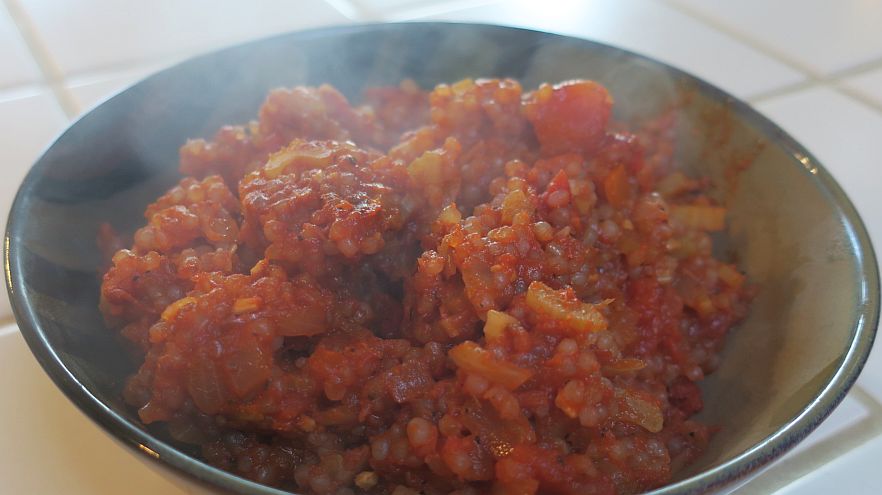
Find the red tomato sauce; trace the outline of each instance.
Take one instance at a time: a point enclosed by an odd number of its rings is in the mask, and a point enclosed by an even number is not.
[[[689,418],[703,408],[698,382],[715,369],[726,332],[746,314],[749,291],[737,267],[712,257],[710,232],[724,230],[726,210],[706,197],[706,183],[676,172],[668,128],[628,130],[611,120],[612,98],[605,88],[591,81],[571,81],[526,92],[513,80],[465,80],[424,92],[411,83],[367,90],[363,105],[355,106],[331,86],[278,89],[269,94],[254,122],[221,128],[212,140],[189,140],[180,151],[181,182],[149,206],[131,248],[117,251],[103,280],[100,305],[109,325],[135,344],[144,360],[123,393],[145,423],[163,423],[175,439],[199,446],[208,463],[262,483],[313,494],[631,494],[667,483],[678,469],[698,457],[710,439],[711,428]]]

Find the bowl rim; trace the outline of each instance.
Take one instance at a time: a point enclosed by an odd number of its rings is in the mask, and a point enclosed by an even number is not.
[[[856,251],[860,282],[857,324],[852,328],[852,340],[836,371],[817,397],[776,431],[733,458],[686,478],[647,492],[656,495],[704,493],[744,478],[783,454],[814,430],[844,398],[862,370],[872,347],[880,315],[880,279],[876,256],[866,227],[854,206],[841,187],[816,157],[776,124],[745,102],[699,77],[650,57],[590,39],[514,26],[479,23],[436,21],[408,21],[325,26],[282,33],[223,47],[188,58],[141,79],[136,83],[94,105],[75,119],[44,148],[19,187],[10,210],[4,241],[3,252],[8,294],[16,321],[31,351],[58,388],[88,417],[123,444],[164,468],[171,467],[197,481],[239,493],[280,495],[292,493],[253,482],[214,467],[177,449],[127,420],[101,401],[75,377],[49,343],[36,313],[22,289],[25,276],[19,254],[21,224],[25,221],[24,194],[38,179],[36,171],[46,154],[72,128],[106,102],[160,75],[194,61],[246,46],[256,46],[269,40],[285,38],[298,39],[329,37],[390,29],[406,30],[421,26],[432,27],[456,26],[467,29],[519,32],[564,40],[641,61],[687,81],[707,97],[726,103],[731,111],[773,141],[803,166],[803,170],[821,191],[827,193],[846,221],[845,225]]]

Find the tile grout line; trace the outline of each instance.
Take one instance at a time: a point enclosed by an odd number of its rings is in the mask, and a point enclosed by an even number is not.
[[[367,17],[366,12],[363,6],[355,0],[326,0],[324,1],[344,16],[352,20],[359,21],[369,20]]]
[[[760,42],[736,29],[730,27],[676,0],[659,0],[664,4],[686,16],[720,33],[731,37],[736,41],[800,73],[805,79],[797,82],[776,87],[745,98],[751,106],[769,99],[790,94],[817,86],[822,83],[821,76],[812,70],[775,49]]]
[[[859,64],[832,72],[829,77],[831,79],[840,79],[864,74],[878,69],[882,69],[882,57],[860,63]]]
[[[871,414],[876,415],[880,421],[880,429],[879,433],[882,434],[882,403],[881,403],[861,386],[856,384],[848,394],[858,401],[868,409],[870,410]]]
[[[882,437],[882,404],[859,385],[855,384],[847,395],[862,405],[868,412],[869,416],[847,427],[835,436],[820,441],[807,449],[784,458],[775,463],[760,476],[751,480],[737,491],[746,495],[776,493],[816,470],[831,463],[838,457],[857,450],[877,438]]]
[[[807,79],[799,82],[771,89],[747,98],[752,105],[769,99],[790,94],[817,86],[827,85],[832,89],[882,114],[882,104],[879,103],[844,85],[842,80],[847,77],[851,77],[882,68],[882,58],[875,59],[833,72],[827,75],[823,75],[782,53],[775,48],[758,41],[742,32],[701,13],[695,9],[676,0],[661,0],[672,8],[748,46],[803,74]]]
[[[374,19],[390,22],[404,22],[414,20],[418,20],[435,15],[441,15],[452,12],[478,7],[482,7],[502,3],[504,0],[444,0],[436,3],[424,1],[413,5],[404,5],[387,9],[383,11],[370,11]]]
[[[746,486],[758,493],[770,493],[775,492],[789,485],[813,471],[831,462],[840,455],[856,450],[870,441],[882,435],[882,404],[859,386],[854,386],[849,394],[870,411],[870,417],[850,427],[835,440],[844,439],[844,441],[824,440],[810,449],[786,460],[783,470],[779,462],[778,471],[790,471],[789,475],[767,476],[755,480]],[[746,99],[751,105],[776,97],[819,86],[826,86],[874,110],[882,112],[882,105],[846,86],[843,81],[844,78],[866,73],[882,67],[882,59],[875,59],[824,76],[785,55],[773,47],[768,46],[737,30],[723,24],[675,0],[662,0],[668,5],[686,15],[720,32],[728,35],[754,49],[803,74],[807,80],[769,90]],[[765,480],[757,484],[760,479]]]
[[[720,22],[715,19],[700,12],[695,9],[676,0],[663,0],[665,4],[685,15],[690,17],[712,28],[717,31],[729,36],[751,48],[756,50],[795,70],[812,79],[817,80],[821,79],[823,76],[812,69],[803,65],[801,62],[794,60],[774,47],[757,40],[739,30]]]
[[[814,79],[806,79],[798,82],[776,87],[753,95],[747,98],[745,100],[753,106],[766,100],[794,93],[798,91],[810,89],[821,85],[821,81]]]
[[[20,331],[15,324],[15,320],[8,321],[8,319],[4,319],[2,324],[2,328],[0,328],[0,339],[9,335],[13,335],[16,333],[20,333]]]
[[[830,84],[833,89],[854,100],[882,114],[882,103],[878,102],[871,98],[866,97],[862,93],[847,86],[840,78],[836,80],[831,80]]]
[[[808,80],[775,88],[761,93],[756,94],[745,99],[750,105],[756,105],[771,99],[790,95],[800,91],[806,90],[819,87],[826,88],[839,93],[848,98],[876,112],[882,113],[882,104],[847,86],[841,77],[835,78],[825,78],[818,80]]]
[[[157,55],[139,59],[132,59],[100,65],[96,67],[71,71],[65,77],[54,80],[65,84],[81,84],[83,80],[112,77],[120,73],[138,70],[147,67],[155,71],[161,70],[204,52],[197,50],[186,52],[177,52],[170,54]],[[7,93],[25,90],[29,88],[43,87],[49,85],[49,76],[44,74],[44,80],[35,81],[30,83],[23,83],[0,87],[0,95]],[[0,0],[0,6],[4,2],[10,0]],[[84,84],[90,84],[96,81],[89,81]],[[63,90],[68,91],[66,86]]]
[[[61,69],[54,60],[45,44],[38,34],[34,25],[17,0],[2,0],[8,11],[33,58],[37,64],[45,80],[62,110],[68,118],[72,118],[79,113],[78,106],[75,98],[64,86],[63,82],[64,78]]]
[[[776,463],[761,476],[752,480],[744,487],[749,494],[763,494],[776,492],[790,485],[814,471],[833,462],[838,457],[857,450],[882,435],[882,405],[860,386],[855,385],[848,394],[868,410],[869,416],[849,426],[834,437],[824,439],[806,450],[799,452]]]

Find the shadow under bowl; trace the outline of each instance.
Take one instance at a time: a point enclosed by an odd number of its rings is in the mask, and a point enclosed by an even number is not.
[[[879,279],[875,257],[865,228],[845,194],[813,156],[777,126],[735,98],[694,77],[650,59],[598,43],[551,34],[497,26],[437,23],[406,23],[327,28],[282,35],[200,56],[152,76],[100,105],[71,125],[38,160],[24,181],[12,207],[5,245],[9,293],[21,331],[39,362],[63,392],[90,417],[124,443],[175,469],[212,485],[240,493],[283,493],[210,467],[190,448],[176,443],[157,429],[145,427],[119,396],[123,380],[136,369],[116,336],[106,329],[98,310],[100,256],[95,244],[100,225],[107,221],[123,232],[141,224],[144,207],[177,181],[177,151],[187,137],[209,137],[220,125],[250,120],[268,91],[277,86],[330,83],[355,100],[364,87],[397,83],[409,77],[424,87],[468,77],[514,77],[531,89],[541,82],[580,78],[596,79],[608,87],[616,100],[616,118],[633,126],[674,107],[678,138],[676,154],[685,171],[711,177],[716,195],[729,206],[729,233],[716,246],[720,254],[736,261],[760,289],[747,319],[729,336],[720,369],[703,382],[706,406],[700,419],[722,427],[704,456],[656,494],[705,492],[732,482],[783,454],[815,428],[845,396],[868,356],[879,317]]]

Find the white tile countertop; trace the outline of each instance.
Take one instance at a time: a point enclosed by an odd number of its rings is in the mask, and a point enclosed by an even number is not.
[[[250,2],[203,0],[0,0],[0,174],[1,229],[18,185],[35,158],[65,126],[85,110],[150,73],[197,53],[287,30],[344,23],[430,19],[473,21],[528,27],[594,39],[649,55],[699,76],[748,101],[804,143],[824,163],[856,204],[878,249],[882,242],[882,104],[882,1],[876,0],[571,0],[295,0],[257,0]],[[42,372],[16,328],[5,296],[0,297],[0,481],[1,494],[181,494],[205,492],[160,476],[113,441],[71,405]],[[747,494],[882,494],[882,353],[876,350],[852,392],[825,423],[793,451],[737,490]]]

